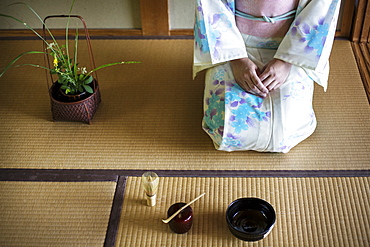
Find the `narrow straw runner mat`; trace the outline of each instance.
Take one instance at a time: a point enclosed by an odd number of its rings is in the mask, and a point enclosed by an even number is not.
[[[316,86],[314,98],[314,107],[318,121],[318,127],[313,135],[286,154],[257,153],[252,151],[228,153],[215,150],[211,140],[201,128],[203,93],[204,87],[203,74],[192,80],[192,40],[93,40],[92,44],[97,65],[118,61],[141,61],[141,64],[122,65],[103,69],[99,73],[99,78],[102,101],[90,125],[77,122],[52,122],[49,97],[47,93],[45,71],[32,67],[11,68],[0,80],[0,168],[86,169],[114,169],[227,170],[282,170],[369,169],[370,159],[370,109],[349,41],[335,41],[331,59],[331,71],[328,90],[325,94],[322,88]],[[0,41],[1,56],[0,67],[22,52],[41,49],[41,41]],[[43,65],[43,56],[26,56],[20,63],[38,62]],[[83,52],[83,46],[79,49]]]
[[[331,246],[336,247],[345,246],[358,247],[369,246],[370,240],[370,224],[369,220],[370,212],[370,177],[334,178],[177,178],[169,177],[161,178],[157,199],[157,205],[153,207],[146,206],[144,193],[140,185],[140,177],[129,177],[127,184],[116,246],[247,246],[299,246],[322,247]],[[277,217],[276,223],[270,234],[264,239],[257,242],[245,242],[236,238],[230,233],[226,223],[225,214],[228,204],[240,197],[257,197],[268,201],[275,209]],[[193,204],[193,225],[189,232],[182,234],[176,234],[172,232],[167,224],[162,223],[161,218],[167,218],[167,209],[175,202],[188,202],[204,192],[208,193]]]
[[[0,182],[0,245],[9,247],[14,246],[18,247],[23,246],[59,246],[63,247],[70,246],[103,246],[109,219],[116,184],[113,182],[82,182],[78,183],[42,182]]]

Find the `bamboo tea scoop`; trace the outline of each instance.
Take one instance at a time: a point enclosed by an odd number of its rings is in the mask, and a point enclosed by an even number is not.
[[[204,193],[202,194],[184,206],[177,211],[173,214],[167,219],[164,220],[164,219],[161,220],[165,223],[168,223],[183,210],[190,205],[199,199],[207,193]]]

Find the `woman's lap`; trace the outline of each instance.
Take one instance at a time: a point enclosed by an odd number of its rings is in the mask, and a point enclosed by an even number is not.
[[[234,151],[251,150],[269,152],[287,152],[293,147],[312,134],[316,126],[316,121],[312,106],[313,82],[300,67],[293,66],[285,83],[278,89],[272,92],[264,99],[254,95],[247,93],[241,89],[235,81],[233,75],[230,65],[227,63],[207,70],[206,77],[204,99],[204,109],[203,128],[209,135],[213,141],[217,149],[227,151]],[[257,64],[263,65],[270,55],[267,54],[260,56],[262,50],[255,50],[250,57]]]

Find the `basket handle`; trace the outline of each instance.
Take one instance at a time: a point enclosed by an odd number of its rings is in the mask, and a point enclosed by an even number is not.
[[[80,19],[82,23],[84,28],[86,42],[87,42],[89,57],[91,69],[95,69],[96,67],[92,49],[90,36],[87,28],[86,23],[82,17],[77,15],[51,15],[46,17],[45,16],[43,23],[43,37],[45,41],[47,37],[46,25],[46,21],[49,19],[56,18],[75,18]],[[95,79],[93,83],[94,90],[95,92],[98,86],[98,77],[96,72],[95,70],[92,74]],[[44,60],[47,67],[50,68],[50,59],[47,53],[45,53]],[[47,76],[47,78],[49,73],[51,79],[51,83],[54,83],[53,80],[52,74],[47,72],[46,70]],[[43,44],[44,51],[47,51],[47,47],[44,41]],[[50,85],[49,84],[49,80],[47,79],[47,82],[48,89],[52,86]]]

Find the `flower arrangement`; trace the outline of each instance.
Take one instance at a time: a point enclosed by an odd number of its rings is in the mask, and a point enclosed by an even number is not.
[[[23,5],[25,6],[34,13],[44,26],[50,37],[50,42],[25,22],[15,17],[8,15],[0,14],[1,17],[10,18],[21,23],[36,34],[44,43],[46,48],[45,51],[30,51],[21,54],[14,59],[4,68],[0,69],[0,77],[10,68],[23,66],[27,65],[48,70],[52,74],[56,74],[58,78],[57,82],[61,84],[60,88],[65,94],[73,95],[85,92],[93,93],[93,88],[89,85],[92,83],[93,79],[92,73],[100,69],[110,66],[122,64],[139,63],[134,61],[109,63],[109,64],[102,65],[89,71],[87,71],[86,67],[79,67],[77,55],[78,51],[78,27],[76,29],[73,52],[70,52],[70,48],[68,43],[69,26],[71,15],[75,0],[73,0],[70,8],[66,26],[66,32],[65,43],[64,45],[60,45],[40,16],[36,12],[34,9],[24,2],[18,2],[8,5]],[[29,54],[46,54],[47,56],[51,56],[53,63],[53,68],[50,68],[36,64],[29,64],[31,63],[16,65],[16,62],[22,57]]]

